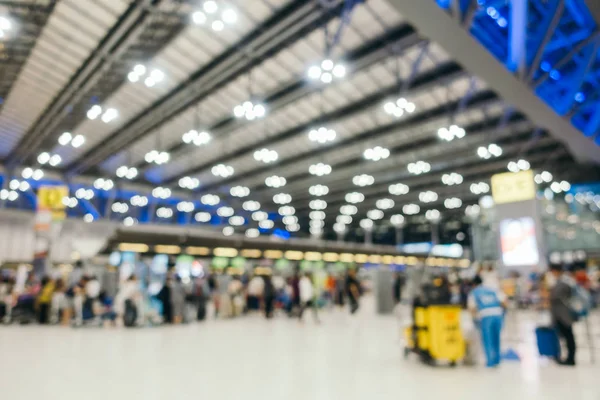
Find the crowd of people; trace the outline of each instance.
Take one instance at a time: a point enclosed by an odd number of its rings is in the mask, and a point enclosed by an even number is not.
[[[232,318],[251,312],[255,313],[262,312],[267,319],[273,318],[276,312],[302,320],[307,309],[311,310],[315,321],[319,322],[319,308],[336,306],[343,307],[347,302],[352,315],[358,310],[362,288],[354,269],[342,274],[327,274],[317,282],[312,273],[296,271],[288,277],[262,270],[260,274],[240,273],[234,274],[213,270],[201,276],[191,277],[182,277],[172,268],[167,271],[163,282],[139,278],[134,272],[125,277],[119,275],[116,269],[109,269],[100,276],[85,272],[80,262],[68,276],[53,277],[47,276],[39,278],[31,271],[20,283],[18,278],[10,274],[2,274],[0,279],[0,319],[5,323],[21,323],[58,324],[80,326],[86,324],[136,326],[164,324],[177,324],[205,319],[209,308],[215,318]]]

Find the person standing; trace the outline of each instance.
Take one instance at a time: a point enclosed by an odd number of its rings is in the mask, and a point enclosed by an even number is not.
[[[569,305],[570,300],[573,295],[574,286],[576,283],[574,279],[563,272],[561,266],[554,264],[551,268],[551,275],[555,278],[555,282],[550,291],[550,309],[552,318],[552,322],[556,329],[558,336],[565,340],[567,348],[567,358],[563,360],[560,355],[560,349],[556,360],[559,364],[569,366],[575,366],[576,344],[572,326],[576,322],[575,317]]]
[[[404,279],[403,275],[399,272],[396,272],[393,287],[393,293],[395,304],[398,305],[402,300],[402,291],[404,284]]]
[[[487,362],[487,367],[497,367],[500,363],[500,341],[503,319],[505,301],[503,294],[482,284],[483,282],[480,276],[476,276],[473,281],[474,288],[469,295],[468,302],[468,307],[473,315],[481,334],[482,342],[486,356]]]
[[[263,293],[264,307],[265,317],[268,319],[272,318],[273,314],[274,304],[276,297],[276,289],[274,285],[270,275],[263,275],[264,283],[264,288]]]
[[[360,308],[359,302],[361,290],[360,289],[360,283],[356,276],[356,271],[353,269],[349,269],[347,274],[346,281],[346,293],[348,297],[350,305],[350,311],[352,315]]]
[[[299,281],[299,291],[300,303],[299,320],[302,321],[303,314],[306,308],[311,307],[313,311],[315,322],[319,323],[320,321],[318,316],[317,305],[315,299],[315,293],[312,280],[310,275],[311,274],[307,273],[301,277]]]

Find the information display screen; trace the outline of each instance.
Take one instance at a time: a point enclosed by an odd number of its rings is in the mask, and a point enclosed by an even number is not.
[[[533,266],[539,264],[539,250],[536,235],[535,223],[532,217],[523,217],[519,218],[501,220],[500,225],[501,249],[503,264],[508,267],[515,266]]]

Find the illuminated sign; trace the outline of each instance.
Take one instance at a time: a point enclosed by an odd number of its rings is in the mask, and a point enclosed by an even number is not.
[[[492,194],[494,202],[498,204],[510,203],[530,200],[535,198],[535,185],[533,173],[531,170],[514,173],[511,172],[498,174],[492,176],[491,181]]]

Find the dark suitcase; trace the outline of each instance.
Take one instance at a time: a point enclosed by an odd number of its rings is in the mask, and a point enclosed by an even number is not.
[[[131,327],[135,326],[137,319],[138,315],[137,314],[137,308],[132,300],[126,300],[125,303],[125,309],[123,318],[123,322],[126,327]]]
[[[205,301],[201,301],[198,305],[197,315],[197,319],[198,321],[202,321],[205,320],[206,316],[206,303]]]
[[[557,334],[553,328],[549,327],[539,327],[535,330],[539,354],[542,356],[545,356],[553,358],[558,358],[560,351],[560,346]]]

